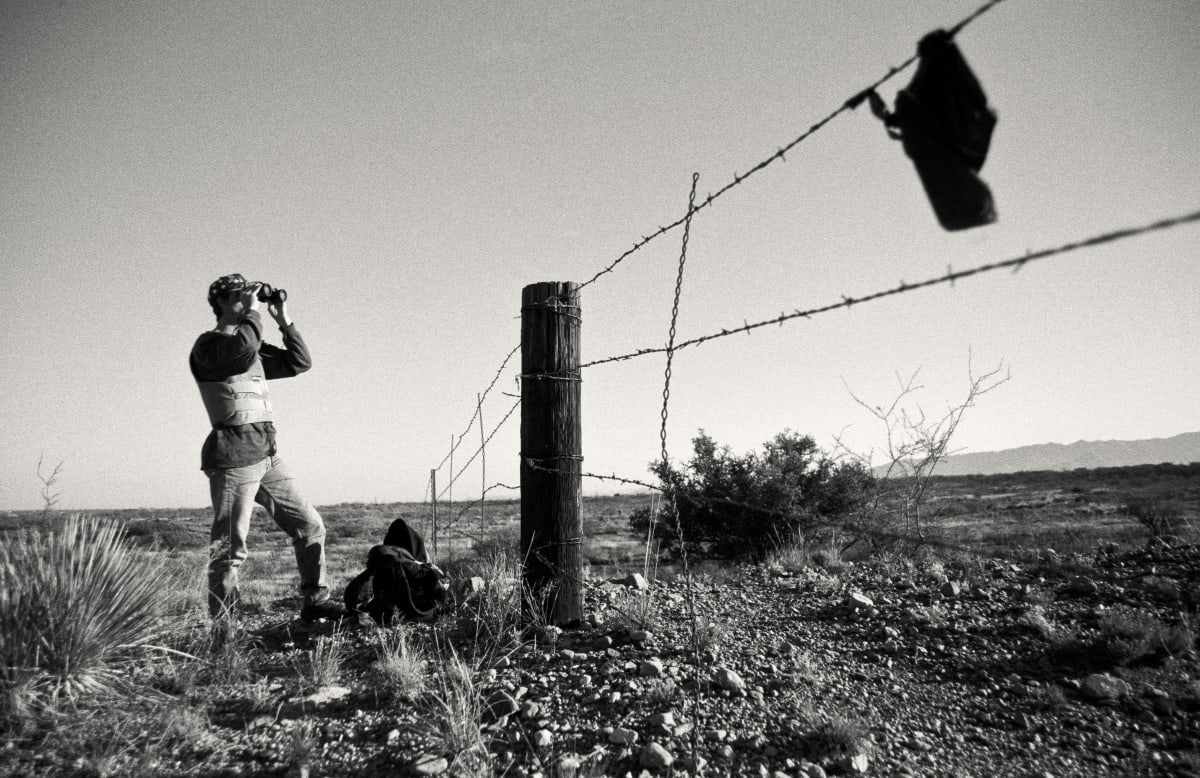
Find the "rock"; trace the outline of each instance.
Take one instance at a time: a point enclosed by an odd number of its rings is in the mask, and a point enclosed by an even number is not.
[[[635,731],[617,727],[608,735],[608,740],[609,744],[628,746],[637,742],[639,734]]]
[[[1088,699],[1094,702],[1105,702],[1118,700],[1128,696],[1130,692],[1129,686],[1125,681],[1106,674],[1097,673],[1088,676],[1081,685],[1081,693]]]
[[[726,668],[721,668],[715,672],[713,680],[718,687],[731,691],[744,691],[746,687],[746,683],[736,671]]]
[[[839,764],[841,768],[842,772],[854,775],[865,775],[869,769],[869,759],[867,755],[859,753],[849,756],[842,759]]]
[[[943,596],[949,599],[953,599],[959,597],[962,590],[961,586],[958,582],[948,581],[942,585],[939,590]]]
[[[412,771],[418,775],[439,775],[445,772],[449,769],[449,761],[444,757],[426,754],[418,757],[412,764]]]
[[[674,761],[673,755],[664,747],[657,743],[652,742],[644,745],[640,752],[639,761],[640,766],[650,769],[660,769],[670,767]]]
[[[1093,579],[1083,576],[1074,579],[1069,585],[1068,588],[1069,593],[1082,596],[1096,595],[1099,591],[1099,586]]]
[[[646,725],[653,727],[659,727],[674,728],[676,724],[674,713],[670,711],[654,714],[646,718]]]
[[[352,691],[348,688],[340,686],[327,686],[319,689],[315,692],[303,698],[303,702],[317,706],[343,700],[351,695]]]
[[[543,749],[549,747],[553,742],[553,735],[548,729],[540,729],[533,733],[531,740],[533,746],[538,749]]]
[[[656,657],[642,662],[639,666],[638,670],[640,677],[649,677],[654,678],[664,676],[664,666],[662,660]]]
[[[870,598],[860,592],[853,592],[848,595],[845,603],[846,607],[852,610],[863,610],[874,607],[874,601]]]
[[[827,773],[821,765],[808,762],[802,762],[799,768],[798,775],[804,778],[827,778]]]

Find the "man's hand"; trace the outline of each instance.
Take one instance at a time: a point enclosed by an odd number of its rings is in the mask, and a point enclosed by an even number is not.
[[[259,301],[257,297],[258,285],[244,287],[240,292],[240,300],[243,311],[257,310],[259,306]]]

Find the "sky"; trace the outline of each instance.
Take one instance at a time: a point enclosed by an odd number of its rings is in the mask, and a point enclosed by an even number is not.
[[[43,507],[41,474],[62,463],[53,487],[63,510],[206,507],[209,494],[198,456],[209,425],[186,360],[195,338],[215,324],[204,296],[212,279],[235,272],[288,289],[290,313],[314,355],[312,371],[271,385],[281,453],[314,503],[422,501],[435,467],[444,500],[517,497],[520,409],[496,428],[517,402],[520,343],[520,290],[531,282],[588,280],[643,237],[684,216],[693,172],[701,195],[723,188],[913,54],[922,34],[966,18],[983,0],[800,0],[716,2],[67,2],[0,0],[0,386],[0,511]],[[982,176],[996,197],[997,224],[950,234],[938,227],[910,161],[866,107],[842,115],[692,218],[676,335],[682,340],[920,280],[1200,209],[1200,4],[1192,0],[1005,0],[972,22],[956,38],[999,117]],[[1200,226],[1192,224],[768,328],[687,348],[674,356],[668,420],[669,455],[684,461],[699,429],[742,454],[788,429],[879,457],[886,430],[855,398],[880,406],[897,397],[898,377],[919,376],[908,406],[935,418],[964,397],[970,376],[1001,366],[1010,379],[967,411],[952,446],[968,452],[1040,443],[1163,437],[1200,429]],[[660,354],[586,368],[581,389],[584,470],[649,481],[648,464],[659,457],[665,356]],[[584,362],[666,344],[683,233],[673,228],[582,289],[581,343]],[[888,104],[913,75],[910,68],[879,88]],[[618,483],[587,478],[585,494],[629,491]],[[481,444],[476,403],[497,375],[480,409],[488,447],[464,469]]]

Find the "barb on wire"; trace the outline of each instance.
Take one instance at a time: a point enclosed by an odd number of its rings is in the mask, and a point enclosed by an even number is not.
[[[903,62],[888,69],[887,73],[849,98],[842,104],[778,150],[743,173],[733,175],[733,180],[714,192],[707,195],[702,202],[690,208],[687,214],[645,236],[590,278],[579,285],[580,290],[595,282],[601,277],[611,272],[621,263],[656,238],[682,225],[695,213],[711,205],[715,200],[778,160],[784,160],[787,153],[823,128],[842,113],[854,110],[866,99],[867,95],[915,63],[920,56],[914,54]],[[948,29],[949,36],[953,37],[969,24],[1003,0],[989,0],[973,12]]]
[[[806,310],[799,310],[766,320],[755,322],[686,340],[668,347],[651,347],[620,355],[598,359],[581,365],[580,369],[608,363],[627,360],[646,355],[664,353],[702,344],[709,341],[771,325],[780,324],[798,318],[809,318],[816,315],[934,286],[1005,268],[1018,270],[1027,263],[1100,245],[1200,221],[1200,210],[1180,216],[1163,219],[1146,225],[1116,230],[1051,248],[1027,252],[1019,257],[977,266],[963,271],[951,271],[944,275],[916,283],[907,283],[857,298],[845,296],[838,302]]]
[[[442,497],[464,473],[474,460],[479,457],[494,436],[504,425],[522,402],[518,399],[470,458],[457,473],[453,475],[450,481],[446,486],[438,495],[438,500]]]
[[[520,350],[520,344],[511,350],[505,358],[482,395],[477,397],[476,409],[471,418],[466,429],[461,433],[449,452],[437,466],[434,470],[440,470],[453,455],[472,428],[481,411],[481,404],[496,384],[511,358]]]

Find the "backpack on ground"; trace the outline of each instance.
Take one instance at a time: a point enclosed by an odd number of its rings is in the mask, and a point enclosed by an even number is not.
[[[399,620],[432,621],[446,598],[443,572],[430,562],[421,536],[401,518],[392,522],[383,544],[372,547],[368,553],[366,569],[353,579],[346,589],[344,597],[346,608],[350,611],[368,615],[376,624],[387,625]]]

